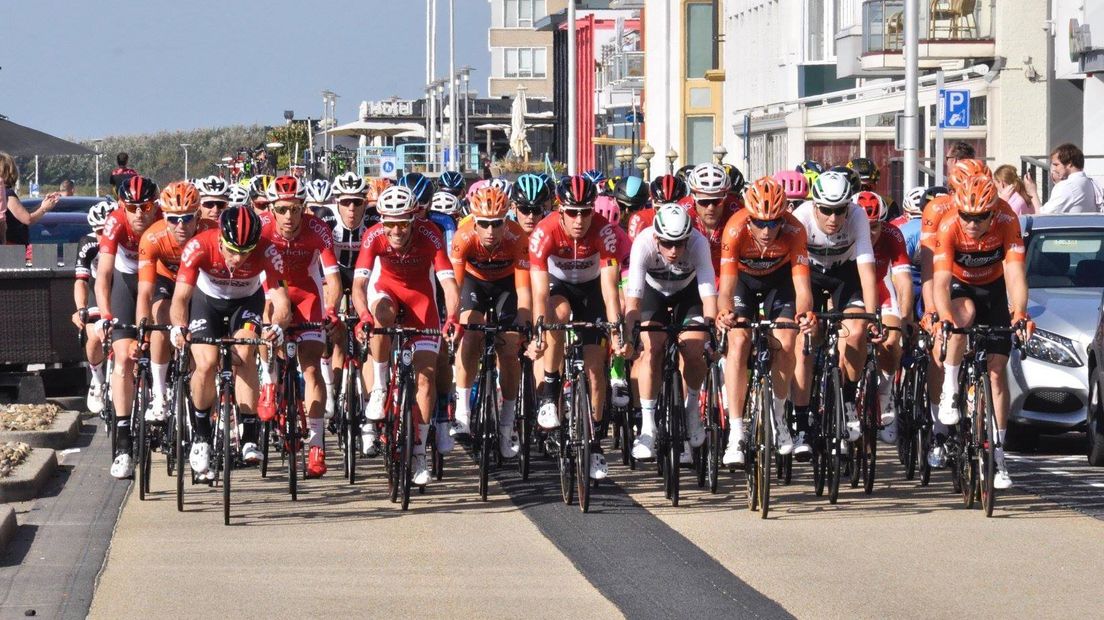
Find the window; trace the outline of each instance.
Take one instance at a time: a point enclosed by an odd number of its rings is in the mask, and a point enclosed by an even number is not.
[[[546,16],[546,0],[504,0],[504,27],[509,28],[532,28],[533,24]]]
[[[834,59],[836,54],[835,45],[836,19],[840,14],[842,10],[851,10],[841,6],[841,0],[806,0],[806,61],[812,62],[819,61],[830,61]]]
[[[504,53],[504,60],[505,64],[503,75],[507,78],[546,78],[546,48],[505,48]]]
[[[712,4],[698,3],[687,4],[686,11],[686,79],[697,79],[704,78],[706,72],[713,68],[713,11]]]
[[[710,116],[691,116],[686,118],[686,129],[685,133],[686,147],[684,160],[690,162],[708,162],[713,161],[712,157],[714,132],[714,118]]]

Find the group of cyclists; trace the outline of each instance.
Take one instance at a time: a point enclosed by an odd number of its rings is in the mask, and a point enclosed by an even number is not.
[[[846,440],[853,443],[871,431],[895,445],[903,358],[918,333],[927,333],[934,344],[927,375],[932,440],[926,459],[932,468],[945,465],[945,443],[965,406],[958,388],[967,328],[979,324],[1030,332],[1024,250],[1017,217],[999,196],[988,166],[977,159],[948,160],[947,187],[913,187],[898,203],[874,191],[880,172],[870,159],[858,158],[830,168],[813,161],[748,182],[732,164],[704,163],[647,181],[635,176],[608,178],[598,170],[555,179],[543,174],[470,182],[454,171],[433,179],[415,172],[393,180],[343,173],[332,180],[258,176],[234,185],[217,176],[159,185],[136,173],[119,181],[116,201],[99,203],[87,214],[91,229],[77,255],[74,324],[86,334],[91,379],[87,407],[97,413],[110,401],[117,438],[110,475],[128,479],[136,468],[132,437],[135,361],[148,354],[151,381],[144,425],[164,424],[170,404],[169,366],[184,349],[189,353],[187,460],[194,477],[210,477],[220,337],[242,338],[234,348],[234,379],[242,466],[262,461],[261,425],[282,415],[276,360],[286,342],[295,341],[305,424],[306,478],[323,477],[343,372],[351,372],[358,403],[347,423],[359,425],[360,442],[340,444],[372,458],[388,447],[383,423],[394,411],[393,327],[410,330],[403,354],[414,369],[412,484],[425,487],[431,478],[427,446],[444,455],[474,435],[473,409],[481,377],[497,377],[499,459],[514,459],[533,437],[518,418],[532,415],[539,433],[552,434],[565,420],[565,351],[571,342],[581,347],[593,419],[585,470],[595,482],[609,475],[604,450],[611,406],[625,409],[632,443],[622,446],[636,462],[659,459],[657,414],[667,338],[678,337],[684,440],[686,456],[707,442],[703,387],[712,366],[723,368],[723,466],[746,465],[750,360],[761,351],[748,326],[760,323],[769,329],[774,451],[799,462],[811,460],[819,428],[814,361],[824,345],[827,313],[843,313],[836,326]],[[995,487],[1012,486],[1001,448],[1009,405],[1005,367],[1013,339],[991,336],[985,340],[997,430]],[[876,432],[860,423],[856,393],[869,353],[878,360]],[[495,333],[496,373],[480,375],[483,325],[509,327]],[[529,403],[518,391],[528,367],[537,390]],[[346,364],[348,337],[360,344],[357,364]],[[571,330],[538,329],[571,322]]]

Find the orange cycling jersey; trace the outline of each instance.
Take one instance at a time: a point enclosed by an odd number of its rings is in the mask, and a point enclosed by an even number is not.
[[[155,283],[157,275],[175,281],[183,249],[174,236],[166,221],[161,219],[150,226],[141,237],[138,253],[139,265],[139,282]],[[199,220],[195,234],[217,227],[217,222],[212,220]]]
[[[945,216],[936,235],[933,264],[936,272],[950,271],[955,279],[971,285],[983,285],[991,283],[1002,277],[1004,272],[1003,261],[1020,262],[1025,261],[1025,249],[1018,219],[1010,209],[998,208],[993,217],[989,230],[978,239],[972,239],[966,233],[959,217]]]
[[[921,218],[921,230],[920,245],[934,251],[935,245],[935,238],[944,214],[949,211],[953,210],[953,199],[951,195],[942,195],[932,198],[924,207]]]
[[[755,240],[750,230],[750,213],[746,210],[741,210],[730,217],[724,229],[721,244],[721,276],[734,276],[739,272],[744,272],[754,276],[768,275],[789,264],[792,276],[809,276],[809,263],[805,228],[791,213],[784,214],[780,231],[773,241],[762,247]]]
[[[502,241],[492,248],[487,248],[480,242],[474,220],[469,219],[462,222],[454,234],[450,250],[450,259],[454,267],[457,283],[462,284],[464,275],[468,274],[477,279],[485,281],[497,281],[514,274],[518,288],[529,288],[529,269],[528,236],[517,222],[506,220]]]

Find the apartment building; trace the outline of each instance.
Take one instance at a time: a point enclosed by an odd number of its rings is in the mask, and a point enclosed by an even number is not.
[[[551,100],[553,96],[553,80],[552,33],[535,30],[534,25],[548,15],[564,9],[568,0],[488,0],[491,5],[491,23],[488,32],[488,44],[491,55],[491,67],[488,82],[489,97],[514,97],[519,86],[525,86],[527,97]]]

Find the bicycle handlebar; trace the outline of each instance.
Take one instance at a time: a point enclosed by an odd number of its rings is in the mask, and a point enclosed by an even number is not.
[[[511,333],[528,334],[531,329],[529,325],[493,325],[482,323],[465,323],[460,326],[466,331],[470,331],[494,334],[501,333]]]
[[[1006,327],[997,327],[985,325],[977,325],[961,328],[953,327],[949,321],[943,321],[941,329],[943,346],[940,351],[940,363],[944,362],[947,354],[947,338],[953,334],[977,337],[998,336],[1012,336],[1013,346],[1020,352],[1022,360],[1026,354],[1023,350],[1024,344],[1018,336],[1019,328],[1014,326]]]

